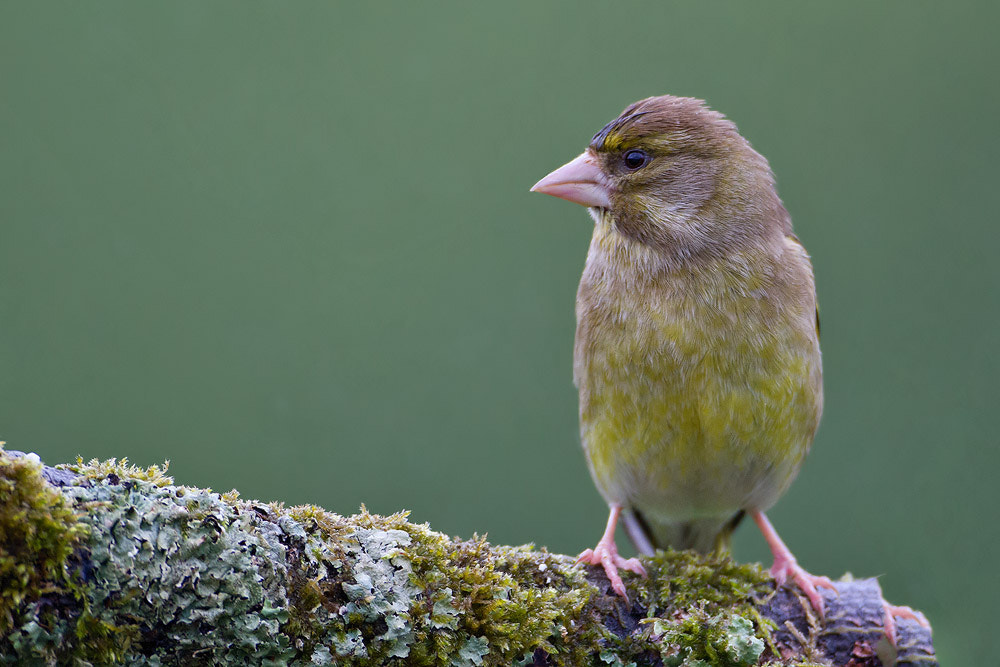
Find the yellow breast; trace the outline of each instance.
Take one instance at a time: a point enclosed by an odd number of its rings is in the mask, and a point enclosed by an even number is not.
[[[578,295],[575,378],[580,394],[581,436],[594,480],[606,500],[641,509],[644,515],[661,521],[727,516],[741,509],[765,509],[774,503],[797,473],[818,424],[822,403],[821,372],[812,275],[807,255],[794,238],[782,239],[779,247],[756,247],[728,256],[668,270],[654,270],[645,249],[598,224]]]

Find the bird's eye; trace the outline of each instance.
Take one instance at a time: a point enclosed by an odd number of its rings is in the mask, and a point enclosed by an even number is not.
[[[645,151],[639,150],[629,150],[623,157],[624,164],[627,169],[633,171],[645,166],[650,160],[649,156]]]

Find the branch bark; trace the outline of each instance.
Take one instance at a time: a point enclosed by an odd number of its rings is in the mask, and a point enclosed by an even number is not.
[[[347,518],[310,506],[288,508],[176,484],[158,468],[140,469],[116,460],[47,468],[35,456],[0,450],[0,664],[259,665],[660,665],[688,667],[770,665],[936,665],[929,631],[913,621],[898,620],[898,650],[887,642],[882,631],[882,595],[874,579],[837,582],[838,595],[828,591],[826,617],[819,620],[792,590],[776,587],[759,565],[739,565],[727,557],[668,551],[644,561],[649,579],[628,578],[630,604],[613,595],[600,571],[575,566],[572,558],[529,546],[494,546],[482,539],[458,540],[407,521],[405,513],[384,517],[364,512]]]

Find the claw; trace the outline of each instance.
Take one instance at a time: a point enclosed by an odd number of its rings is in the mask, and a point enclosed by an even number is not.
[[[825,607],[823,598],[818,588],[836,589],[832,581],[826,576],[813,575],[806,571],[798,565],[794,558],[789,559],[776,557],[775,562],[770,571],[778,585],[783,585],[790,579],[796,584],[809,600],[813,608],[822,619],[825,613]]]
[[[921,625],[926,628],[930,628],[930,624],[922,613],[918,612],[907,606],[899,606],[891,605],[887,602],[883,602],[885,613],[884,629],[887,638],[894,647],[897,646],[897,638],[895,618],[902,618],[915,620]]]
[[[811,605],[820,617],[824,616],[825,608],[822,595],[816,588],[821,587],[836,590],[834,584],[828,577],[813,575],[801,568],[790,551],[780,538],[766,517],[762,512],[757,511],[750,513],[767,541],[774,557],[774,563],[770,571],[778,585],[783,585],[790,579],[799,587],[809,600]]]
[[[625,586],[618,572],[619,569],[624,569],[644,577],[647,573],[638,559],[634,558],[625,559],[619,555],[614,539],[614,535],[618,517],[622,508],[618,505],[612,505],[606,531],[594,549],[587,549],[578,556],[576,562],[591,565],[598,565],[602,566],[614,591],[628,603],[628,598]]]

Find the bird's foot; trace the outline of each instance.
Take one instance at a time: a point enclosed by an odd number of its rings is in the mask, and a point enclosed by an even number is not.
[[[809,600],[811,605],[821,618],[824,616],[824,600],[817,587],[823,587],[837,590],[829,577],[812,575],[799,566],[791,552],[780,538],[763,512],[756,510],[749,513],[760,529],[768,544],[774,557],[774,563],[770,571],[771,575],[779,586],[784,584],[790,579],[799,587]]]
[[[614,541],[602,539],[594,549],[587,549],[579,555],[576,562],[602,566],[609,580],[614,591],[628,602],[628,598],[625,586],[618,572],[619,569],[624,569],[644,577],[648,574],[637,558],[625,559],[619,555]]]
[[[770,572],[778,585],[783,585],[790,580],[795,583],[806,596],[814,609],[821,618],[824,616],[824,603],[823,598],[818,588],[822,587],[837,590],[829,577],[813,575],[801,568],[790,554],[777,554]]]
[[[926,628],[930,628],[930,624],[922,613],[918,612],[907,606],[899,606],[891,605],[887,602],[883,602],[885,613],[884,629],[887,638],[893,646],[897,646],[896,618],[910,619],[915,620],[921,625]]]

